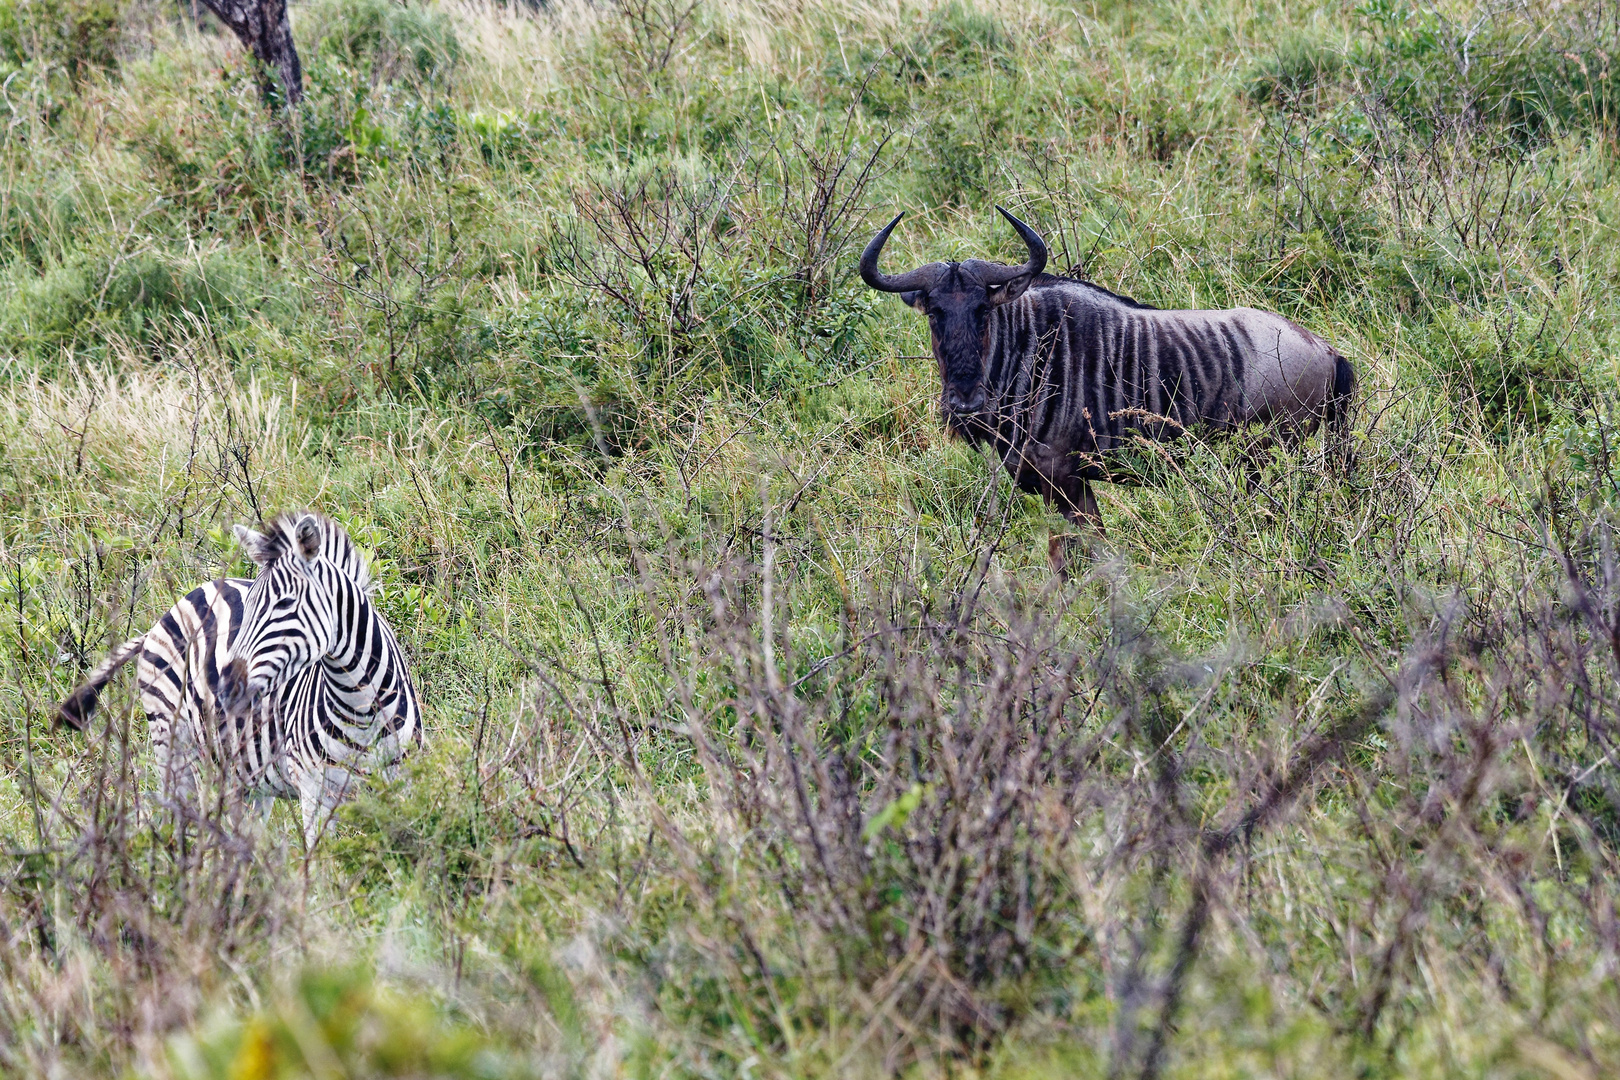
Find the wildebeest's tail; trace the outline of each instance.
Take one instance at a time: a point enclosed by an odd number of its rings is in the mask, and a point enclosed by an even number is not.
[[[1350,438],[1355,384],[1355,373],[1349,362],[1335,352],[1335,370],[1332,390],[1327,400],[1324,415],[1329,452],[1346,473],[1353,469],[1355,462]]]
[[[145,634],[131,639],[117,648],[96,668],[92,671],[84,683],[63,701],[56,712],[58,721],[76,730],[84,730],[97,706],[100,693],[119,668],[139,654],[144,643]]]

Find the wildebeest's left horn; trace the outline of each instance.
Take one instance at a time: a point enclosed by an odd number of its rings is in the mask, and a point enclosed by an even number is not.
[[[930,264],[899,275],[885,275],[877,269],[878,258],[888,238],[902,217],[900,213],[868,243],[861,256],[859,267],[862,280],[876,290],[888,292],[902,292],[929,288],[937,280],[940,264]]]
[[[1012,225],[1026,244],[1030,257],[1027,263],[1019,267],[998,268],[991,273],[985,285],[1000,285],[1024,275],[1035,276],[1043,271],[1048,258],[1048,250],[1043,240],[1034,230],[1001,207],[997,206],[998,212]]]

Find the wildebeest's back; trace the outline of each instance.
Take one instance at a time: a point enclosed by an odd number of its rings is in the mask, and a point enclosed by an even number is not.
[[[1198,425],[1222,429],[1253,421],[1286,420],[1310,430],[1321,415],[1337,354],[1320,339],[1282,317],[1254,309],[1162,310],[1139,305],[1087,284],[1044,276],[1023,298],[996,311],[990,321],[987,354],[988,409],[993,410],[995,438],[1004,456],[1045,472],[1065,461],[1091,479],[1106,479],[1103,455],[1128,443],[1138,433],[1166,440]]]

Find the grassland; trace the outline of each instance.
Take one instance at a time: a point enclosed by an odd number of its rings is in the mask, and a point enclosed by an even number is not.
[[[292,7],[309,95],[296,114],[267,107],[235,42],[182,7],[143,0],[0,0],[0,1070],[12,1076],[754,1076],[1599,1077],[1620,1070],[1620,569],[1614,525],[1620,11],[1606,3],[931,2],[651,0],[527,9],[468,1],[311,0]],[[1045,232],[1057,266],[1154,305],[1278,309],[1335,343],[1359,371],[1355,473],[1338,476],[1313,445],[1272,457],[1256,480],[1239,446],[1190,444],[1144,464],[1156,482],[1101,490],[1108,531],[1083,573],[1053,577],[1045,538],[1068,527],[941,431],[921,320],[852,275],[858,245],[897,208],[909,213],[886,259],[1019,258],[996,201]],[[325,509],[368,548],[428,708],[430,743],[396,784],[367,792],[312,852],[285,806],[265,826],[222,793],[191,822],[164,810],[127,676],[88,735],[52,729],[52,707],[89,665],[203,579],[246,569],[229,528],[295,505]]]

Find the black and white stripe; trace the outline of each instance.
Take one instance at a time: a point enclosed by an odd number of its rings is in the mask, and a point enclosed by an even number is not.
[[[391,776],[400,759],[423,740],[421,706],[396,638],[373,601],[374,586],[364,559],[338,524],[316,513],[282,514],[262,534],[238,526],[237,537],[260,569],[254,579],[225,578],[194,588],[145,634],[118,647],[60,707],[59,718],[78,729],[86,725],[103,687],[121,665],[137,658],[137,678],[165,794],[185,796],[196,787],[198,766],[206,759],[243,795],[252,799],[298,798],[309,842],[358,778],[376,772]]]

